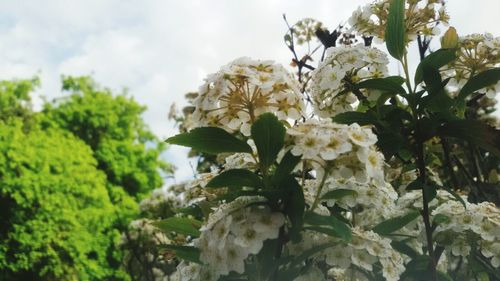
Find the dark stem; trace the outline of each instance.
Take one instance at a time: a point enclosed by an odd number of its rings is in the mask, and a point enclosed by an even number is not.
[[[483,182],[483,179],[481,169],[476,153],[474,145],[469,142],[468,144],[469,152],[471,160],[472,169],[476,178],[476,182]]]
[[[432,237],[432,226],[430,220],[430,215],[428,202],[429,196],[429,190],[426,188],[427,184],[426,170],[424,154],[423,139],[420,137],[422,133],[420,129],[419,122],[417,122],[417,163],[419,174],[419,179],[422,185],[423,203],[423,208],[421,212],[422,217],[424,222],[426,235],[427,245],[427,249],[429,256],[431,260],[430,268],[429,268],[433,281],[437,281],[437,275],[436,268],[437,262],[435,257],[433,244]]]
[[[445,165],[447,167],[450,177],[452,183],[454,188],[455,189],[460,187],[460,185],[456,176],[453,169],[453,165],[450,158],[450,147],[448,141],[444,138],[441,139],[441,144],[443,151],[444,155]]]

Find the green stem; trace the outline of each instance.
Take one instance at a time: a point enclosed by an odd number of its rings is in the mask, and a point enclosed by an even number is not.
[[[310,209],[312,211],[318,206],[320,199],[322,190],[329,172],[330,171],[330,167],[328,165],[324,170],[324,174],[321,181],[319,186],[313,203]]]

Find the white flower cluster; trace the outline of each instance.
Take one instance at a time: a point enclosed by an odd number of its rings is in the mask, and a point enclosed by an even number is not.
[[[298,82],[286,71],[284,67],[271,61],[255,60],[245,57],[235,60],[223,67],[219,72],[209,75],[205,83],[199,89],[199,96],[193,101],[195,108],[192,118],[197,127],[206,126],[218,126],[231,132],[238,131],[249,137],[251,125],[260,114],[267,112],[274,112],[279,119],[286,121],[287,119],[298,120],[304,112],[304,105]]]
[[[405,18],[406,32],[409,41],[414,40],[419,34],[429,36],[439,34],[438,24],[448,22],[449,18],[445,10],[445,1],[441,0],[408,0],[406,6]],[[374,36],[375,38],[383,40],[387,23],[389,11],[390,0],[379,0],[359,8],[353,13],[348,22],[351,27],[363,36]]]
[[[371,272],[375,270],[374,264],[379,262],[382,267],[382,273],[386,280],[399,280],[399,277],[405,269],[403,257],[390,246],[391,239],[383,238],[371,231],[364,230],[358,227],[353,227],[352,232],[353,237],[350,243],[345,243],[338,241],[339,243],[332,247],[328,247],[323,251],[314,256],[315,260],[324,262],[332,268],[328,271],[338,278],[344,275],[347,271],[354,274],[358,270],[351,272],[352,267],[355,266]],[[301,243],[289,245],[290,252],[299,254],[303,251],[310,249],[315,246],[324,245],[336,240],[326,235],[313,232],[305,231]],[[356,280],[366,280],[361,278]]]
[[[296,156],[301,155],[303,159],[311,161],[329,169],[330,174],[335,178],[354,179],[358,182],[367,182],[372,179],[380,183],[384,181],[383,167],[384,163],[384,158],[382,154],[376,150],[374,145],[377,141],[377,137],[373,133],[370,128],[362,127],[355,123],[351,125],[346,125],[338,124],[325,120],[321,122],[312,119],[291,128],[287,132],[291,137],[294,144],[290,152]]]
[[[453,87],[462,87],[470,78],[470,77],[483,71],[500,66],[500,37],[493,37],[490,33],[484,34],[475,34],[464,36],[459,39],[458,59],[449,65],[444,70],[443,76],[451,78],[449,85]],[[494,99],[496,94],[500,92],[500,82],[485,88],[484,92],[488,98]]]
[[[239,273],[243,273],[245,268],[245,259],[251,254],[257,254],[262,249],[264,241],[270,239],[274,239],[278,237],[280,227],[284,225],[285,219],[283,214],[278,212],[273,212],[266,206],[260,205],[256,205],[245,207],[249,204],[266,201],[261,197],[240,197],[230,203],[221,205],[218,209],[211,214],[207,223],[201,228],[202,233],[199,238],[194,240],[195,247],[199,248],[201,252],[200,259],[206,266],[199,266],[189,265],[179,269],[181,276],[180,281],[209,280],[216,280],[219,276],[228,274],[232,271]]]
[[[387,72],[388,59],[385,53],[375,48],[366,47],[359,44],[357,45],[331,48],[327,49],[326,57],[312,73],[312,79],[310,85],[310,90],[315,110],[319,117],[328,118],[340,113],[353,110],[356,102],[358,101],[355,95],[351,91],[352,85],[365,79],[378,78],[385,76]],[[365,96],[369,94],[364,89],[359,92]]]
[[[165,244],[169,243],[170,241],[163,232],[151,224],[155,221],[147,219],[139,219],[131,222],[129,226],[129,230],[126,233],[122,234],[122,239],[121,244],[125,244],[129,241],[141,240],[141,242],[147,242],[148,244],[152,244],[156,245]]]
[[[140,202],[139,206],[142,213],[149,213],[153,214],[158,217],[161,217],[161,212],[166,208],[171,208],[176,209],[182,207],[182,202],[180,198],[165,190],[161,188],[153,190],[153,191],[150,197],[146,198]]]
[[[353,238],[351,242],[347,244],[340,244],[334,247],[325,250],[326,258],[326,262],[328,265],[343,269],[347,269],[352,264],[357,266],[370,272],[373,271],[373,264],[378,261],[382,266],[382,274],[388,281],[399,280],[399,276],[403,273],[405,269],[402,256],[390,246],[391,239],[383,238],[371,231],[366,231],[354,226],[352,230]]]
[[[484,202],[476,204],[466,202],[466,209],[459,201],[448,200],[436,208],[432,213],[433,216],[440,215],[444,215],[447,219],[439,224],[435,231],[436,240],[446,246],[447,246],[452,255],[465,257],[469,255],[474,242],[478,242],[480,248],[484,256],[488,258],[492,258],[491,264],[496,267],[500,267],[500,211],[492,202]]]
[[[399,195],[394,190],[389,183],[375,185],[374,182],[368,183],[361,183],[350,180],[337,180],[333,178],[328,178],[322,191],[322,195],[324,195],[335,190],[345,190],[354,191],[355,195],[342,196],[338,199],[327,199],[323,200],[330,206],[337,205],[347,210],[352,209],[358,206],[362,206],[362,210],[356,213],[356,221],[358,226],[371,227],[386,219],[393,217],[396,209],[395,202]]]

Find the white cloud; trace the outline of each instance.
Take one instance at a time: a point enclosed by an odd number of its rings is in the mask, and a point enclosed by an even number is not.
[[[302,17],[314,17],[333,27],[346,20],[357,6],[369,2],[365,0],[346,1],[336,0],[303,1],[295,0],[268,0],[246,1],[223,0],[205,1],[198,0],[186,1],[162,0],[132,1],[106,0],[76,1],[52,0],[42,1],[31,0],[27,1],[0,1],[0,78],[5,79],[16,77],[30,77],[40,72],[43,86],[39,93],[51,97],[59,96],[59,78],[61,74],[85,75],[90,74],[102,85],[118,90],[125,86],[137,100],[150,108],[144,116],[147,122],[158,135],[166,137],[174,133],[173,124],[166,121],[170,103],[186,104],[183,98],[184,93],[197,89],[204,76],[237,57],[244,56],[274,60],[287,65],[291,57],[283,43],[283,35],[286,30],[281,14],[286,13],[291,24]],[[448,2],[453,24],[461,34],[489,31],[500,36],[500,26],[495,24],[500,5],[499,0],[455,1]],[[192,172],[184,156],[186,151],[173,146],[166,156],[179,167],[178,179],[191,176]]]

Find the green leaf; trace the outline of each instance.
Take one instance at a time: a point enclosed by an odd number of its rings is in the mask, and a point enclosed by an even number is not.
[[[199,152],[211,154],[216,154],[226,152],[241,152],[252,153],[251,147],[245,142],[239,139],[222,129],[215,127],[202,127],[200,128],[196,128],[187,133],[179,134],[175,136],[171,137],[166,140],[167,143],[189,147]]]
[[[152,224],[165,232],[175,232],[179,234],[188,235],[193,237],[197,237],[201,234],[199,230],[202,223],[199,221],[194,219],[178,217],[171,217],[154,223]]]
[[[304,261],[310,257],[311,257],[317,253],[321,252],[330,247],[337,245],[338,244],[334,242],[330,242],[328,243],[322,244],[311,248],[304,251],[298,256],[292,260],[291,268],[292,267],[299,265]]]
[[[377,119],[375,115],[373,113],[367,112],[362,112],[348,111],[350,112],[345,112],[335,115],[332,119],[333,122],[341,124],[346,124],[351,125],[349,124],[357,123],[361,126],[373,124],[377,124]]]
[[[301,160],[301,156],[296,156],[291,153],[291,151],[288,151],[284,156],[276,169],[276,170],[273,177],[273,181],[276,185],[277,184],[282,181],[287,177],[290,175],[290,174],[295,168]]]
[[[463,100],[470,94],[485,87],[495,84],[500,80],[500,68],[494,68],[482,72],[471,78],[463,87],[459,93],[458,99]]]
[[[380,223],[373,228],[373,231],[381,235],[387,235],[392,233],[400,229],[417,218],[420,215],[419,212],[414,211],[416,212],[411,212],[405,215],[389,219]]]
[[[453,120],[443,124],[438,130],[438,134],[442,137],[452,137],[457,138],[471,142],[488,151],[494,154],[498,157],[500,157],[500,131],[478,120]]]
[[[423,67],[423,76],[427,92],[431,95],[435,95],[443,91],[444,87],[442,83],[442,79],[438,69],[432,67],[428,65],[424,64]]]
[[[282,123],[271,113],[266,113],[261,115],[251,128],[251,134],[257,148],[260,163],[266,168],[273,164],[276,159],[277,155],[283,146],[284,144],[284,139],[286,130]]]
[[[377,145],[382,151],[385,157],[388,158],[397,153],[405,144],[405,138],[396,132],[387,130],[384,130],[379,133],[378,138]]]
[[[199,258],[200,256],[200,250],[197,248],[191,246],[171,245],[160,245],[158,246],[162,249],[173,251],[178,258],[188,261],[200,264],[202,264]]]
[[[399,252],[404,254],[412,258],[416,257],[418,254],[416,251],[403,241],[400,241],[395,240],[391,241],[391,246],[396,250]]]
[[[282,188],[288,191],[287,197],[285,199],[284,205],[285,213],[288,217],[291,223],[290,234],[292,241],[296,242],[300,240],[300,232],[302,228],[304,221],[305,201],[303,192],[302,188],[296,180],[296,179],[290,176],[286,180],[282,182]]]
[[[395,59],[401,60],[405,52],[406,39],[405,20],[405,0],[391,0],[389,8],[389,12],[385,34],[385,39],[388,51]]]
[[[263,188],[264,184],[260,177],[254,173],[248,170],[244,169],[230,169],[232,170],[227,170],[220,174],[214,177],[211,181],[207,183],[206,188],[232,187],[244,187]]]
[[[443,186],[439,186],[439,188],[441,188],[445,190],[451,195],[454,197],[455,201],[457,201],[461,203],[466,210],[467,208],[466,204],[465,202],[461,196],[451,189],[447,187]]]
[[[326,200],[333,199],[337,200],[347,196],[357,197],[357,195],[358,195],[356,191],[348,189],[337,189],[328,192],[322,196],[322,199]]]
[[[422,82],[424,78],[423,72],[424,70],[424,66],[426,66],[436,70],[449,63],[456,59],[456,49],[440,49],[430,54],[421,61],[416,70],[415,76],[414,80],[416,85]]]
[[[356,88],[361,89],[372,89],[379,90],[384,92],[388,92],[395,95],[398,94],[406,94],[406,92],[401,85],[404,81],[403,77],[397,76],[389,76],[391,77],[380,78],[376,78],[363,81],[355,85]]]
[[[327,226],[332,232],[329,234],[338,237],[346,241],[350,241],[352,238],[350,227],[345,223],[333,216],[324,216],[317,214],[313,212],[306,212],[304,220],[306,224],[314,226]],[[321,227],[316,229],[316,230],[321,232],[322,228]]]
[[[438,214],[434,215],[433,219],[433,223],[438,224],[446,223],[450,221],[450,218],[448,216],[441,214]]]

